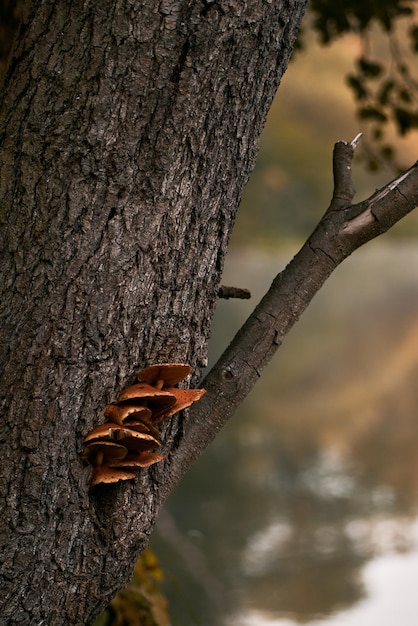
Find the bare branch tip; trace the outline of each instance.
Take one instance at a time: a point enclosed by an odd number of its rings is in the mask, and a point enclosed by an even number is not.
[[[351,141],[350,146],[354,149],[355,149],[359,143],[363,135],[363,133],[361,132],[356,135],[356,137]]]

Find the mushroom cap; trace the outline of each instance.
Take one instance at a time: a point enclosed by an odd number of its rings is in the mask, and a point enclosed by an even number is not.
[[[172,387],[184,379],[192,371],[192,367],[190,365],[181,363],[164,363],[158,364],[151,365],[139,371],[137,378],[141,382],[145,382],[151,385],[155,384],[158,381],[163,381],[163,387]]]
[[[132,405],[123,405],[112,403],[106,407],[104,413],[105,417],[107,417],[111,420],[121,425],[123,424],[125,420],[133,418],[134,419],[147,420],[151,415],[151,410],[144,406]]]
[[[109,463],[109,467],[126,468],[147,467],[162,460],[164,458],[162,454],[151,452],[142,451],[137,453],[129,453],[124,459],[120,461],[116,461]]]
[[[111,441],[102,441],[98,440],[87,444],[82,454],[83,460],[88,460],[98,453],[103,453],[103,461],[121,460],[127,455],[128,451],[127,447],[118,443]]]
[[[136,431],[142,433],[146,433],[151,435],[159,441],[161,435],[157,428],[156,428],[149,422],[143,422],[139,420],[127,420],[125,423],[125,428],[131,431]]]
[[[175,404],[176,400],[175,396],[166,391],[156,389],[153,387],[145,383],[138,383],[122,390],[119,395],[117,401],[118,403],[125,402],[129,402],[130,405],[146,403],[153,412],[154,408],[159,410],[168,408]]]
[[[110,439],[108,440],[114,439],[113,432],[115,429],[119,429],[120,425],[116,423],[109,421],[94,428],[88,433],[84,439],[84,443],[85,442],[91,441],[99,439]]]
[[[154,411],[151,419],[152,423],[157,423],[192,405],[192,404],[196,402],[206,393],[206,389],[187,389],[169,388],[170,393],[175,396],[176,400],[175,404],[167,409],[163,409]]]
[[[132,430],[128,431],[124,429],[118,433],[118,443],[124,446],[130,451],[138,451],[151,450],[161,445],[160,440],[154,437],[150,434],[136,431]]]
[[[129,480],[135,478],[135,473],[127,471],[124,469],[118,469],[111,467],[100,465],[102,466],[98,466],[94,469],[91,486],[95,486],[102,483],[107,484],[115,483],[120,481]]]

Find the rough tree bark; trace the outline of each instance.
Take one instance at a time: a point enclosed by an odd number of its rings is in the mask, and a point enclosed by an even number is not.
[[[146,543],[159,507],[173,482],[170,467],[185,433],[181,417],[172,420],[164,432],[166,461],[145,472],[133,483],[90,494],[88,487],[90,472],[79,457],[84,435],[102,419],[102,410],[122,387],[130,383],[139,367],[154,361],[188,361],[194,366],[194,383],[206,361],[206,349],[227,243],[242,190],[254,164],[258,138],[275,91],[286,67],[306,2],[302,0],[263,1],[164,0],[155,3],[138,0],[42,0],[28,5],[4,82],[0,108],[1,287],[1,353],[2,461],[0,470],[2,571],[1,615],[3,624],[87,624],[129,577],[135,559]]]

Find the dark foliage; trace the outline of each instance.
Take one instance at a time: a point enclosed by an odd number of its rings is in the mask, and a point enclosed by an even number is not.
[[[368,156],[368,166],[372,169],[376,169],[384,162],[394,163],[394,150],[387,140],[387,128],[393,126],[399,135],[404,136],[418,128],[418,104],[417,100],[418,80],[414,73],[415,61],[413,57],[418,51],[418,26],[414,21],[416,13],[416,0],[349,0],[343,3],[339,3],[332,0],[312,0],[310,4],[310,25],[318,35],[321,43],[326,45],[345,35],[354,33],[360,38],[362,50],[361,56],[356,60],[353,71],[346,78],[357,105],[357,114],[371,141],[372,148]],[[380,53],[384,47],[385,54]]]
[[[343,3],[339,3],[332,0],[311,0],[310,7],[314,17],[313,24],[321,39],[322,43],[326,44],[331,42],[337,37],[350,32],[364,33],[377,23],[387,32],[393,31],[399,18],[413,15],[414,0],[349,0]]]
[[[12,45],[15,33],[19,23],[19,6],[17,0],[1,0],[0,3],[0,70],[5,66],[10,49]]]

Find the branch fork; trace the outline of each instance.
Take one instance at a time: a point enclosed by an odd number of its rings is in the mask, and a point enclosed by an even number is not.
[[[284,270],[277,275],[268,291],[222,355],[201,383],[207,391],[198,406],[191,408],[185,425],[184,436],[173,456],[170,470],[171,480],[165,487],[167,494],[224,425],[251,390],[262,370],[280,346],[283,340],[328,277],[342,261],[363,244],[385,232],[394,224],[418,206],[418,161],[404,173],[360,203],[352,204],[355,192],[352,177],[351,165],[355,150],[361,138],[361,132],[350,142],[340,141],[335,144],[333,158],[334,189],[330,205],[313,232],[297,254]]]

